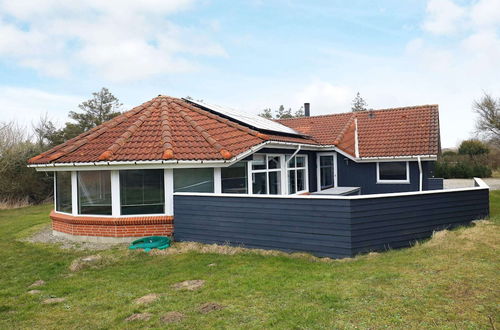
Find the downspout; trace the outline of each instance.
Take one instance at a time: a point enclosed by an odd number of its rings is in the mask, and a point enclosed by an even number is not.
[[[290,160],[297,155],[297,154],[301,149],[301,145],[298,145],[298,147],[294,153],[292,155],[289,160]],[[288,161],[287,163],[287,168],[288,166]]]
[[[419,155],[417,158],[418,162],[419,172],[419,191],[423,191],[423,174],[422,167],[421,158]]]

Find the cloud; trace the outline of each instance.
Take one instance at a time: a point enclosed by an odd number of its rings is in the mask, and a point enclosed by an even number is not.
[[[354,97],[355,92],[351,89],[347,87],[334,85],[325,81],[317,80],[305,86],[297,93],[295,102],[299,104],[306,102],[311,103],[314,114],[320,114],[342,112],[350,111],[350,105],[351,101]]]
[[[446,35],[455,33],[460,28],[460,24],[466,12],[465,9],[457,5],[452,0],[430,0],[427,5],[427,12],[429,15],[423,24],[424,29],[432,33],[440,35]]]
[[[32,68],[44,74],[58,77],[71,75],[71,68],[83,66],[91,72],[112,81],[127,81],[147,78],[156,75],[197,70],[200,66],[194,58],[198,56],[228,56],[220,44],[212,42],[206,33],[199,29],[179,26],[166,19],[168,15],[190,8],[193,4],[194,0],[171,0],[167,1],[155,0],[138,1],[130,0],[110,0],[104,1],[92,0],[69,2],[62,2],[54,0],[42,0],[38,1],[20,0],[14,1],[0,0],[0,56],[15,59],[20,65]]]
[[[8,121],[15,120],[30,129],[31,120],[36,120],[46,113],[49,114],[50,119],[61,125],[67,120],[67,115],[70,110],[76,110],[78,104],[82,102],[85,98],[80,96],[49,93],[38,89],[14,87],[0,86],[0,109],[2,109],[2,116],[0,121]]]

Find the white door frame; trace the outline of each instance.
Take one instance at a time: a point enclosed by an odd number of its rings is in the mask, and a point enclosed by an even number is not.
[[[317,191],[321,191],[321,178],[320,157],[323,156],[333,156],[334,176],[334,187],[338,187],[337,168],[338,170],[337,161],[337,153],[335,152],[320,152],[322,153],[317,153],[316,161],[317,177]]]

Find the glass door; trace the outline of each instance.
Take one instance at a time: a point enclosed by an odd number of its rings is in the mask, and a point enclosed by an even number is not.
[[[336,186],[335,159],[335,154],[318,154],[318,190],[322,190],[330,188]]]

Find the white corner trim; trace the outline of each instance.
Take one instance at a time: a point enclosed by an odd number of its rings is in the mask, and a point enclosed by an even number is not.
[[[357,118],[354,119],[355,127],[355,156],[358,160],[359,158],[359,149],[358,132],[358,123]]]
[[[79,205],[78,196],[78,172],[72,170],[71,175],[71,183],[72,203],[72,215],[74,216],[78,215],[78,203]]]
[[[490,189],[490,187],[480,178],[475,177],[473,178],[475,185],[475,187],[484,188]]]
[[[214,178],[214,193],[222,193],[222,183],[221,172],[221,168],[219,167],[215,167],[213,172]]]
[[[121,212],[120,187],[120,182],[119,171],[115,170],[110,171],[111,189],[111,195],[112,215],[113,217],[117,217],[121,216]]]
[[[174,191],[174,182],[173,169],[169,168],[171,169],[164,169],[164,184],[165,206],[165,211],[164,211],[166,215],[171,216],[174,214],[174,207],[173,203],[174,203],[173,199]]]
[[[379,166],[380,162],[376,162],[376,179],[377,179],[376,183],[379,184],[409,184],[410,182],[410,176],[409,161],[405,161],[406,165],[406,180],[384,180],[380,179],[380,168]]]

